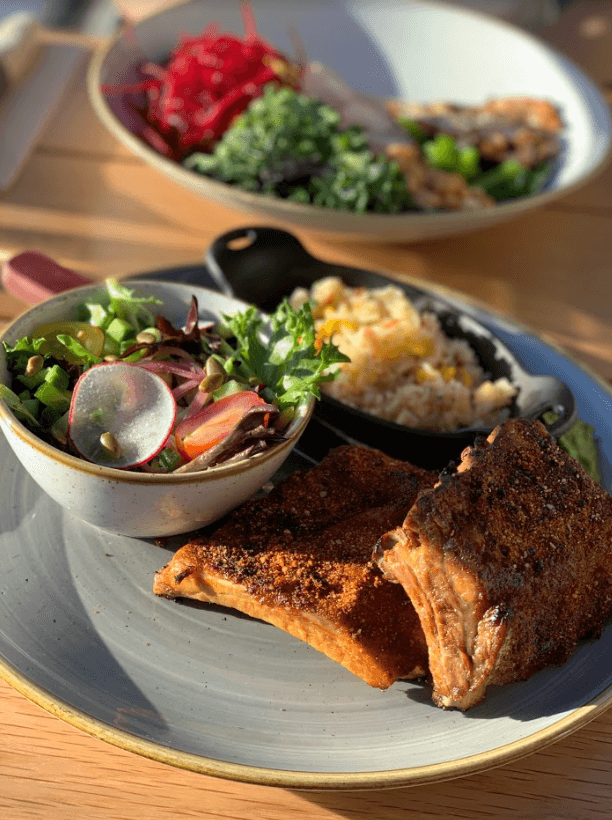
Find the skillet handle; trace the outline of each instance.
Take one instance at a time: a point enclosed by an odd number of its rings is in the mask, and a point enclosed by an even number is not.
[[[4,261],[0,270],[0,281],[4,288],[18,298],[30,304],[36,304],[47,299],[56,294],[68,289],[92,283],[90,279],[60,265],[45,254],[35,251],[26,251]]]
[[[265,309],[266,292],[278,302],[279,284],[286,284],[292,268],[312,264],[314,260],[294,236],[286,231],[267,227],[245,227],[226,232],[213,241],[206,254],[205,261],[210,274],[223,293],[256,304]]]

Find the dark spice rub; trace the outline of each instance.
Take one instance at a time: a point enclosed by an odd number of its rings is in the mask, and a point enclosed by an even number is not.
[[[419,677],[426,672],[427,648],[418,617],[401,587],[384,579],[372,558],[373,547],[384,532],[401,523],[421,488],[433,487],[437,476],[371,449],[347,446],[335,449],[319,465],[306,472],[293,474],[264,498],[253,500],[240,507],[211,535],[186,544],[155,577],[154,593],[171,598],[184,597],[226,605],[271,623],[305,641],[375,687],[386,688],[399,678]]]
[[[387,576],[401,582],[419,614],[428,645],[434,700],[439,706],[466,709],[482,700],[488,684],[504,684],[525,679],[544,667],[565,662],[583,637],[597,635],[612,612],[612,498],[551,438],[540,422],[510,419],[495,429],[488,439],[465,451],[456,473],[443,475],[435,488],[422,492],[402,526],[385,534],[377,548],[379,564]]]

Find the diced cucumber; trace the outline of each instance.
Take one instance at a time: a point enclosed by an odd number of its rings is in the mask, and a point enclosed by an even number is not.
[[[102,353],[102,357],[110,355],[118,355],[120,351],[120,344],[114,339],[109,336],[105,332],[105,339],[103,348]]]
[[[171,472],[181,465],[183,460],[179,453],[174,448],[168,447],[162,450],[152,463],[153,468],[166,472]]]
[[[69,382],[69,377],[67,372],[58,365],[53,365],[47,369],[44,379],[45,382],[63,391],[67,390]]]
[[[44,406],[40,414],[40,422],[41,426],[47,429],[51,428],[65,413],[51,406]]]
[[[34,397],[43,404],[56,410],[60,413],[64,412],[69,408],[71,399],[71,394],[68,390],[61,388],[50,382],[44,382],[37,390]]]
[[[51,427],[51,433],[53,436],[60,444],[65,445],[67,441],[69,422],[69,414],[66,412],[54,421]]]
[[[104,328],[106,324],[110,321],[110,315],[103,305],[95,303],[84,303],[78,307],[77,316],[82,321],[86,321],[90,324],[97,327]]]
[[[35,398],[31,398],[27,399],[23,399],[22,402],[23,405],[30,415],[36,418],[40,411],[41,405],[40,401]]]
[[[43,368],[37,373],[30,376],[19,375],[15,378],[30,391],[34,390],[45,381],[49,368]]]
[[[130,338],[134,338],[135,334],[134,329],[130,323],[120,318],[116,317],[110,323],[106,329],[107,336],[119,343],[123,342]]]

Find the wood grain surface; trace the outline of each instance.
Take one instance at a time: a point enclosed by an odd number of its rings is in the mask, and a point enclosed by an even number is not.
[[[300,793],[215,779],[172,768],[120,750],[84,734],[45,712],[0,680],[0,816],[5,820],[97,820],[186,820],[192,818],[283,820],[346,818],[350,820],[481,820],[560,820],[592,820],[612,817],[612,713],[608,711],[582,729],[522,761],[460,780],[409,789],[355,793]],[[220,232],[252,222],[246,216],[203,201],[171,183],[133,157],[98,124],[88,104],[83,77],[78,76],[13,188],[0,197],[0,260],[26,249],[38,249],[94,279],[200,262],[211,240]],[[602,376],[612,379],[612,165],[582,189],[529,216],[490,230],[428,244],[392,245],[339,242],[297,232],[309,251],[329,260],[382,270],[396,277],[413,276],[459,290],[543,332]],[[612,94],[612,0],[572,3],[558,22],[543,34],[551,43],[577,61],[608,94]],[[0,290],[0,328],[27,306]]]

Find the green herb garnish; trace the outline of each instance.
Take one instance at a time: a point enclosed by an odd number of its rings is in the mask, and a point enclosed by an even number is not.
[[[253,307],[233,316],[223,316],[226,326],[236,339],[236,347],[226,366],[227,373],[232,372],[248,380],[253,376],[268,387],[261,394],[277,404],[281,410],[300,404],[312,396],[320,398],[319,384],[335,379],[334,365],[350,360],[333,343],[321,343],[317,340],[311,306],[307,303],[295,311],[285,299],[278,307],[273,315],[266,319]]]
[[[360,212],[396,213],[413,209],[414,205],[406,186],[405,178],[397,164],[385,156],[377,156],[369,150],[365,134],[360,127],[341,128],[339,113],[332,107],[285,87],[280,88],[270,85],[265,88],[262,96],[252,102],[244,113],[237,117],[210,154],[195,153],[185,160],[185,166],[197,172],[250,191],[289,199],[293,201]]]
[[[567,431],[558,438],[559,445],[571,456],[584,467],[587,472],[597,483],[601,484],[601,476],[599,471],[597,449],[594,434],[594,427],[578,418]],[[550,424],[556,420],[556,413],[547,412],[541,417],[546,424]]]
[[[105,317],[100,311],[95,309],[91,311],[92,325],[102,321],[102,327],[106,328],[115,319],[120,319],[130,324],[136,334],[145,328],[155,324],[155,315],[148,309],[147,305],[163,305],[161,301],[154,297],[136,297],[132,290],[122,285],[114,278],[109,278],[105,282],[109,299]]]

